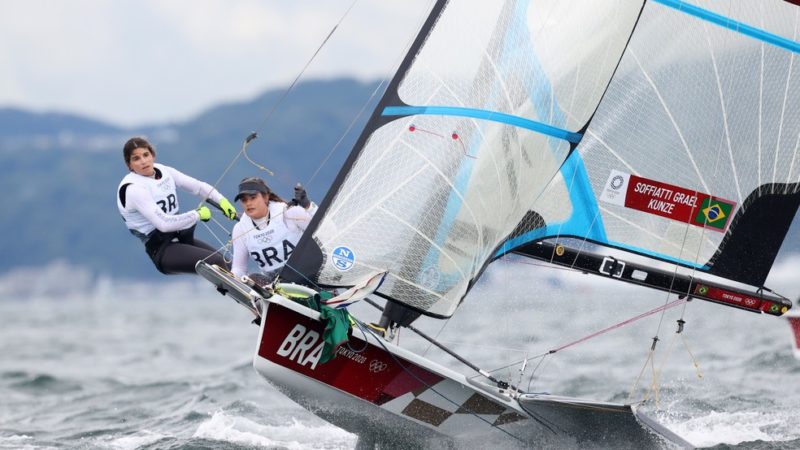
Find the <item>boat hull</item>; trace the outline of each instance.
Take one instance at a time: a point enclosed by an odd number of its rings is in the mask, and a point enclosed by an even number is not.
[[[326,363],[320,363],[323,327],[316,312],[280,297],[274,297],[264,302],[258,350],[254,358],[255,369],[287,396],[320,417],[344,429],[378,442],[429,447],[435,443],[450,442],[473,445],[572,446],[610,445],[616,448],[646,448],[659,446],[666,440],[687,448],[690,444],[629,406],[557,396],[509,393],[485,384],[469,380],[462,375],[355,328],[348,345],[340,348],[336,358]]]
[[[349,343],[339,349],[337,357],[326,363],[318,362],[321,352],[323,327],[314,311],[275,297],[265,302],[258,349],[254,359],[254,368],[287,396],[324,419],[351,432],[393,442],[432,442],[444,439],[509,439],[532,426],[529,419],[512,398],[481,391],[471,384],[461,375],[430,363],[425,365],[417,357],[387,342],[381,341],[356,329]]]
[[[265,300],[260,294],[218,267],[200,263],[197,267],[198,273],[215,285],[219,292],[230,297],[255,314],[260,324],[258,343],[253,362],[255,370],[288,397],[313,413],[335,425],[358,435],[360,443],[408,447],[464,446],[474,448],[508,447],[517,444],[523,447],[579,447],[649,448],[658,447],[665,440],[686,448],[691,445],[630,406],[551,395],[510,392],[476,381],[386,341],[370,333],[354,327],[348,343],[338,349],[336,357],[326,363],[321,363],[323,326],[318,312],[276,294]],[[283,290],[290,289],[314,295],[310,289],[295,285],[281,285]]]

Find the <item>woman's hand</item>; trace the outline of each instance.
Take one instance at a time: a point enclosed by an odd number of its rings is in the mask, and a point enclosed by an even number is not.
[[[220,208],[225,216],[231,220],[236,220],[237,216],[237,212],[235,208],[226,198],[222,197],[219,202]]]
[[[292,201],[292,205],[298,205],[304,208],[304,209],[308,209],[311,203],[307,195],[305,188],[298,182],[294,189],[294,197]]]
[[[201,206],[196,209],[196,211],[201,221],[206,222],[211,219],[211,212],[209,208],[205,206]]]

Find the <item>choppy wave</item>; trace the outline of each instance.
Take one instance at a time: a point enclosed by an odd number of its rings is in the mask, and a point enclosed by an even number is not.
[[[23,301],[16,290],[12,301],[0,301],[0,356],[0,448],[51,448],[74,447],[106,449],[271,448],[308,449],[353,448],[357,437],[324,422],[288,400],[255,374],[250,365],[257,332],[247,312],[196,279],[185,277],[172,284],[155,285],[96,280],[86,295],[57,296],[49,287]],[[792,355],[788,327],[783,321],[696,301],[686,306],[633,323],[551,356],[535,372],[519,373],[516,365],[494,373],[535,390],[612,401],[642,398],[651,379],[644,377],[636,390],[631,389],[646,360],[654,333],[661,335],[657,356],[660,386],[658,402],[645,405],[646,411],[696,446],[724,448],[775,449],[800,447],[800,390],[800,363]],[[450,323],[423,319],[418,326],[489,371],[580,338],[665,303],[666,295],[580,274],[506,262],[500,270],[491,267]],[[791,296],[800,294],[800,283],[796,283],[800,258],[789,258],[774,269],[768,285]],[[462,365],[404,331],[403,345],[464,373]],[[687,323],[682,339],[674,338],[675,320],[681,316]],[[353,312],[367,320],[375,319],[376,312],[358,305]]]
[[[324,424],[313,426],[290,417],[282,422],[271,425],[263,425],[242,417],[229,415],[219,410],[208,420],[199,426],[193,437],[254,446],[287,448],[292,450],[345,448],[354,447],[356,440],[356,436],[329,424]]]

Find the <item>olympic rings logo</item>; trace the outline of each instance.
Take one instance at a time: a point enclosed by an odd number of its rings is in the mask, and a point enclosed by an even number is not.
[[[388,366],[387,364],[379,360],[374,359],[369,363],[369,368],[370,372],[377,373],[386,370]]]

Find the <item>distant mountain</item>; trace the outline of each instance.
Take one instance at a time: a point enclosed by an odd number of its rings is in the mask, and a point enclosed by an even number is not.
[[[97,120],[60,113],[33,113],[17,109],[0,109],[0,192],[4,192],[3,213],[0,217],[1,249],[0,275],[19,267],[40,267],[57,260],[116,277],[151,278],[161,277],[149,261],[139,241],[128,233],[117,211],[115,196],[118,183],[127,172],[121,150],[125,140],[134,135],[145,135],[156,145],[158,161],[173,166],[190,175],[213,184],[219,179],[218,189],[232,200],[239,181],[246,176],[261,175],[280,194],[291,198],[293,185],[298,181],[305,183],[311,198],[319,201],[323,198],[379,97],[371,97],[379,82],[363,83],[346,79],[300,83],[272,114],[268,115],[282,94],[282,90],[269,91],[253,100],[220,105],[184,122],[160,124],[133,129],[120,128]],[[225,228],[209,222],[210,231],[203,225],[198,226],[197,236],[216,246],[229,239],[230,222],[216,215]],[[260,136],[249,148],[248,157],[276,173],[269,176],[239,155],[243,139],[255,129]],[[782,255],[800,251],[800,228],[795,222],[784,245]],[[180,203],[183,211],[197,207],[199,199],[181,194]],[[342,136],[354,120],[351,133]],[[365,103],[364,114],[355,119]],[[58,280],[68,284],[73,280]]]
[[[29,137],[34,136],[56,136],[63,133],[69,133],[85,135],[100,134],[109,134],[123,131],[119,128],[100,121],[75,115],[63,113],[35,113],[15,108],[0,108],[0,138],[7,138],[19,136]]]
[[[0,222],[1,244],[0,274],[21,266],[42,266],[53,260],[62,260],[108,275],[139,278],[160,276],[147,258],[139,241],[128,233],[117,211],[115,196],[118,183],[128,171],[123,162],[121,147],[130,136],[146,135],[156,147],[158,161],[212,184],[224,175],[217,188],[232,200],[239,181],[246,176],[261,175],[280,194],[291,197],[293,184],[299,181],[305,183],[311,198],[321,201],[374,106],[370,106],[324,165],[320,166],[371,96],[378,82],[368,83],[340,79],[329,81],[316,81],[299,84],[267,120],[267,114],[284,91],[269,91],[251,101],[225,104],[211,109],[188,121],[130,129],[119,128],[101,121],[60,113],[37,114],[17,109],[0,109],[0,165],[4,170],[0,185],[5,194]],[[238,156],[244,138],[255,129],[260,137],[251,144],[247,156],[276,173],[271,177],[240,156],[226,174],[226,168]],[[199,199],[187,194],[179,196],[182,211],[198,207]],[[220,242],[200,224],[196,235],[216,246]],[[210,228],[221,241],[228,241],[227,231],[210,221]],[[219,215],[218,220],[230,229],[230,224]]]

